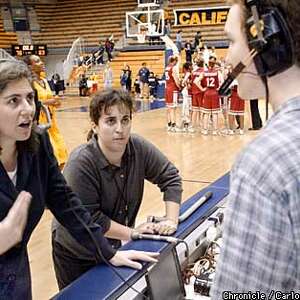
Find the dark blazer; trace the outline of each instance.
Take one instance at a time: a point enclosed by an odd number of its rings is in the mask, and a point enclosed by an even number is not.
[[[81,221],[87,224],[98,243],[104,257],[109,260],[115,253],[103,235],[101,226],[94,224],[91,220],[90,215],[81,204],[80,200],[70,189],[67,185],[61,173],[56,160],[47,134],[39,136],[40,141],[40,145],[37,152],[22,151],[18,153],[17,183],[15,188],[3,166],[0,161],[0,220],[4,219],[20,191],[24,190],[32,194],[32,200],[27,223],[21,243],[11,249],[4,254],[0,256],[0,299],[31,299],[31,284],[29,266],[27,251],[27,244],[34,229],[38,223],[46,205],[63,226],[67,228],[74,238],[83,245],[95,255],[95,261],[98,260],[96,248]]]

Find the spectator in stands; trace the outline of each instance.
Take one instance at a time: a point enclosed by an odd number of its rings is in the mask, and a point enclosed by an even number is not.
[[[65,143],[63,138],[59,130],[57,121],[56,116],[56,107],[59,107],[61,104],[61,99],[57,96],[54,97],[47,81],[43,76],[45,75],[45,67],[42,61],[38,55],[32,55],[25,58],[24,60],[30,68],[32,72],[33,76],[33,87],[37,92],[38,100],[42,102],[45,106],[46,105],[50,113],[51,119],[51,126],[48,131],[50,137],[51,143],[53,147],[55,156],[58,162],[61,169],[62,169],[67,159],[67,151]],[[39,119],[39,123],[43,124],[48,122],[47,117],[44,111],[41,111]]]
[[[105,67],[104,72],[103,70],[104,84],[104,89],[107,89],[112,88],[113,80],[113,73],[111,68],[110,63],[111,62],[107,61]]]
[[[93,258],[93,262],[100,262],[99,255],[95,246],[95,242],[105,258],[112,264],[116,266],[124,265],[138,269],[143,267],[134,260],[155,261],[155,254],[136,251],[117,251],[113,249],[103,235],[103,227],[93,222],[90,214],[83,206],[79,198],[67,186],[53,153],[48,134],[44,133],[36,133],[33,118],[35,114],[35,94],[32,88],[32,80],[31,73],[23,62],[15,60],[0,60],[0,174],[1,178],[0,191],[0,210],[1,214],[0,231],[0,263],[1,299],[32,299],[30,273],[27,245],[33,231],[42,217],[45,207],[47,207],[76,240],[83,245]],[[86,228],[88,228],[94,239],[94,244]],[[85,228],[82,223],[86,224]]]
[[[112,61],[112,52],[114,48],[114,43],[112,39],[107,38],[105,42],[105,50],[108,56],[108,60],[111,61]]]
[[[96,223],[101,224],[105,235],[109,238],[111,243],[117,250],[121,245],[121,240],[130,240],[133,233],[157,233],[165,235],[169,235],[175,232],[177,228],[179,209],[182,194],[181,179],[176,168],[156,147],[142,137],[131,134],[132,115],[134,108],[133,100],[128,93],[120,90],[107,90],[95,95],[90,104],[90,115],[92,123],[92,129],[88,135],[88,143],[81,145],[73,151],[64,170],[64,175],[68,183],[82,200],[84,205],[88,208]],[[57,280],[60,290],[85,272],[96,265],[94,258],[59,223],[54,221],[53,232],[53,255]],[[143,223],[135,228],[135,221],[143,196],[145,179],[158,186],[163,194],[166,217],[160,223]]]
[[[181,36],[182,31],[180,30],[178,30],[176,34],[176,41],[175,43],[177,48],[179,52],[180,53],[182,49],[182,34]]]
[[[102,42],[100,40],[99,45],[97,52],[95,53],[96,61],[97,64],[104,64],[103,56],[105,49],[105,48]]]
[[[196,50],[197,48],[202,46],[201,43],[202,37],[200,31],[197,31],[196,35],[195,33],[194,42],[194,49]]]
[[[185,43],[185,48],[184,46],[186,57],[186,62],[192,62],[192,56],[193,52],[192,45],[191,41],[189,41]]]
[[[164,30],[164,34],[170,37],[171,31],[171,23],[170,19],[166,19],[165,22]]]
[[[138,74],[139,76],[140,87],[141,93],[141,97],[147,100],[148,98],[149,100],[149,78],[150,72],[148,68],[146,62],[143,62],[142,64],[142,68],[140,69]]]

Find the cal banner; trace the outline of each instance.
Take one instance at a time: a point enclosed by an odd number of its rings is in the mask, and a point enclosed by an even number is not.
[[[212,7],[184,9],[174,9],[175,21],[175,25],[187,26],[200,25],[224,25],[226,21],[229,10],[229,6],[223,6],[219,7]]]

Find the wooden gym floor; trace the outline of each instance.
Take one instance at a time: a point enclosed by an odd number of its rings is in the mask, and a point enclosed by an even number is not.
[[[158,147],[178,168],[183,180],[183,201],[184,201],[207,185],[221,176],[230,169],[238,153],[246,145],[256,136],[257,132],[245,131],[245,135],[223,136],[204,136],[199,133],[192,134],[174,133],[167,132],[165,128],[166,112],[164,108],[136,113],[133,118],[132,132],[142,135]],[[32,277],[33,295],[33,300],[48,299],[58,292],[55,279],[51,255],[51,224],[52,216],[49,211],[45,211],[41,221],[33,234],[29,244],[29,253]],[[89,119],[87,109],[89,98],[71,97],[66,96],[60,109],[57,114],[58,122],[69,152],[77,146],[86,141],[86,134],[89,129]],[[161,194],[158,187],[146,182],[143,202],[138,216],[137,223],[145,221],[148,215],[163,215],[164,208]],[[249,119],[249,106],[247,102],[246,109],[245,128],[251,127]],[[264,119],[264,101],[260,101],[260,110]],[[142,106],[147,107],[149,103],[142,103]]]

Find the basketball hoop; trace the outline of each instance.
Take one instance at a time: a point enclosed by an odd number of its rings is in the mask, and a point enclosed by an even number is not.
[[[137,35],[138,44],[139,43],[145,43],[146,36],[146,32],[141,32],[141,33]]]
[[[138,44],[139,43],[145,43],[146,38],[147,28],[146,29],[143,25],[143,27],[140,27],[139,32],[137,35]]]

